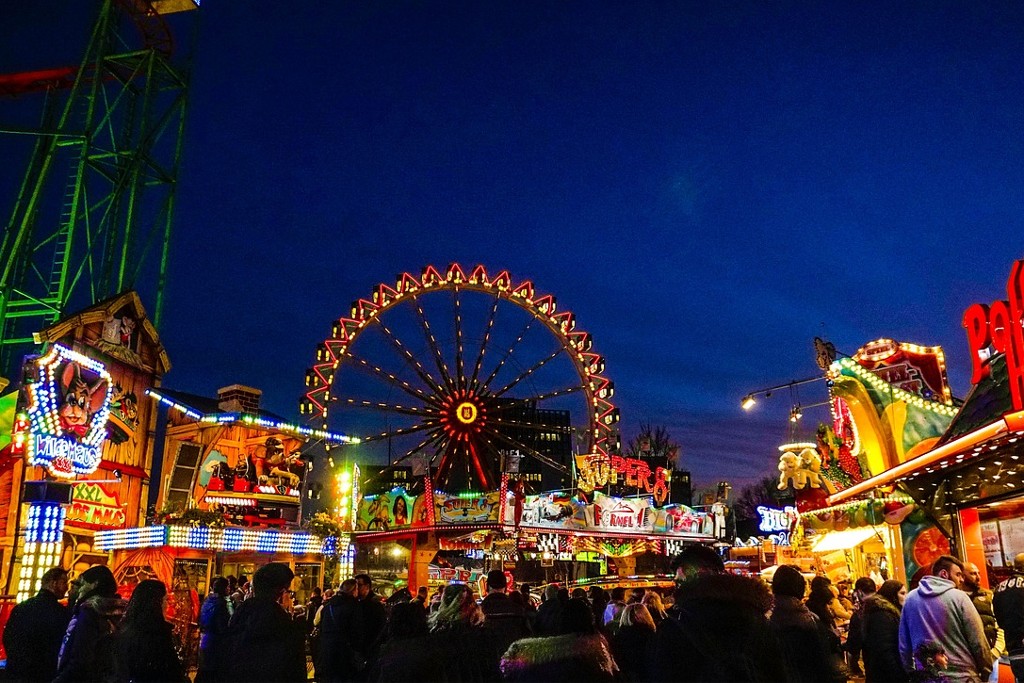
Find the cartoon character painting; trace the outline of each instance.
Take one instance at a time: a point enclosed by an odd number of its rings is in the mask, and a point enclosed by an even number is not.
[[[260,482],[268,481],[270,477],[275,477],[281,480],[286,480],[290,486],[295,487],[299,485],[301,477],[291,470],[292,466],[301,466],[305,463],[299,459],[300,454],[297,450],[290,453],[286,452],[280,440],[272,436],[267,438],[263,446],[259,447],[253,455],[257,474]]]
[[[58,411],[60,425],[64,434],[80,439],[85,436],[94,414],[101,409],[106,398],[107,380],[101,377],[91,384],[83,379],[81,366],[74,362],[68,362],[62,371],[60,384],[63,401]]]

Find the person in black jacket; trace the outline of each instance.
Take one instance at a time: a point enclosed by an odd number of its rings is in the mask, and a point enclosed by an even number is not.
[[[135,587],[126,609],[124,620],[114,640],[114,682],[119,683],[138,683],[181,682],[186,680],[184,669],[175,649],[172,632],[172,626],[164,617],[168,590],[162,581],[149,579],[141,582]]]
[[[775,599],[770,624],[782,648],[783,657],[788,673],[786,679],[794,683],[828,683],[845,681],[846,677],[837,667],[823,628],[818,619],[802,602],[806,588],[806,580],[797,568],[789,565],[781,565],[775,572],[772,582],[772,591]]]
[[[357,583],[356,595],[358,602],[356,627],[353,636],[353,642],[358,657],[365,659],[367,666],[375,660],[380,643],[380,639],[386,624],[387,614],[382,600],[372,589],[372,578],[366,573],[354,576]]]
[[[481,602],[480,606],[484,615],[484,627],[494,632],[499,657],[515,640],[531,635],[531,629],[523,606],[514,602],[505,592],[507,580],[502,570],[492,570],[487,574],[486,583],[488,593]]]
[[[771,607],[772,599],[767,587],[758,579],[726,573],[722,559],[711,547],[694,545],[685,549],[677,559],[675,602],[655,634],[650,665],[652,680],[682,682],[780,681],[787,679],[780,647],[770,628],[766,614]]]
[[[867,598],[876,593],[876,585],[871,577],[861,577],[854,583],[854,596],[856,603],[849,622],[847,639],[844,648],[847,654],[847,662],[851,675],[858,676],[864,675],[860,665],[862,649],[862,624],[864,603]]]
[[[6,669],[8,680],[19,681],[50,681],[56,676],[58,655],[70,618],[70,610],[58,602],[68,591],[68,572],[60,567],[48,570],[42,577],[41,589],[37,595],[16,605],[11,612],[3,634],[3,642],[7,655]]]
[[[226,639],[231,616],[227,599],[229,584],[228,580],[222,577],[216,577],[212,583],[210,592],[201,608],[198,624],[201,634],[198,669],[196,683],[210,683],[226,680],[227,665]]]
[[[901,607],[907,591],[902,583],[896,580],[887,580],[877,592],[867,598],[864,602],[860,626],[866,683],[903,683],[908,680],[908,674],[903,670],[899,648],[899,627]]]
[[[1011,576],[996,586],[993,592],[992,604],[995,617],[999,627],[1004,630],[1005,648],[1010,656],[1011,667],[1017,680],[1024,680],[1024,552],[1016,555],[1013,561]]]
[[[229,680],[250,682],[265,681],[270,682],[305,681],[307,677],[304,647],[304,623],[293,619],[287,608],[287,592],[294,577],[292,570],[286,564],[273,562],[257,569],[252,580],[253,596],[242,603],[232,617],[229,628],[230,648]]]
[[[69,624],[59,653],[57,674],[53,683],[68,683],[72,681],[100,681],[109,679],[113,674],[113,642],[124,612],[124,602],[117,594],[117,585],[111,570],[105,566],[96,565],[83,572],[72,584],[78,597],[72,618]]]
[[[357,583],[353,578],[343,581],[337,593],[325,601],[320,612],[320,639],[317,658],[315,663],[317,680],[330,683],[354,680],[366,664],[361,655],[356,655],[354,643],[356,638],[355,632],[357,619],[358,603],[356,596]]]

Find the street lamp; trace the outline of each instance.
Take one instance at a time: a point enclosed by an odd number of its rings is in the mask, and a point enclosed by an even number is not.
[[[752,394],[748,394],[743,400],[741,405],[744,410],[749,410],[756,404],[756,400]]]

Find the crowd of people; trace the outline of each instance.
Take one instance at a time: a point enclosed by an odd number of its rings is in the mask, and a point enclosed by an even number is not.
[[[965,683],[986,680],[996,656],[1006,650],[1018,681],[1024,679],[1018,665],[1024,661],[1024,553],[1016,558],[1013,575],[990,592],[980,587],[977,568],[947,555],[939,558],[911,592],[897,580],[857,579],[851,592],[820,575],[809,580],[794,566],[780,565],[770,581],[727,573],[719,555],[707,547],[691,546],[677,558],[676,591],[665,599],[656,590],[546,587],[538,604],[527,585],[509,586],[503,571],[489,572],[484,596],[476,596],[469,585],[454,582],[430,595],[424,586],[414,595],[405,589],[385,601],[374,592],[371,576],[361,574],[333,589],[315,590],[306,605],[293,605],[293,571],[283,563],[264,564],[251,579],[215,578],[201,609],[197,683],[224,681],[306,681],[312,676],[320,682],[442,681],[446,682],[529,681],[779,681],[837,683],[863,673],[867,683]],[[140,581],[127,602],[121,599],[109,568],[91,567],[70,583],[64,569],[48,570],[38,595],[14,607],[3,635],[9,679],[31,681],[181,682],[189,680],[166,616],[167,588],[158,580]]]

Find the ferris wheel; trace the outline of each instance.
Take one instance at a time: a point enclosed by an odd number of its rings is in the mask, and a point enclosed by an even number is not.
[[[514,281],[506,270],[490,276],[481,265],[467,272],[455,263],[442,272],[428,265],[418,277],[404,272],[393,285],[378,284],[369,297],[354,301],[349,315],[334,322],[331,335],[317,346],[316,362],[306,375],[307,390],[299,412],[326,427],[361,436],[361,447],[386,445],[388,463],[417,462],[430,468],[435,485],[444,490],[495,490],[511,456],[531,458],[554,470],[567,473],[571,463],[553,456],[540,439],[572,439],[575,452],[605,454],[618,450],[618,410],[610,403],[615,387],[604,375],[605,359],[594,351],[590,334],[577,328],[574,314],[557,310],[555,296],[538,293],[531,281]]]

